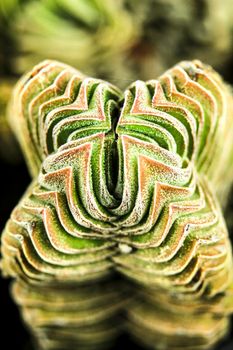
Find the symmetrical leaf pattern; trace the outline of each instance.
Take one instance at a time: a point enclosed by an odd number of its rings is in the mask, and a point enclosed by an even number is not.
[[[140,341],[151,348],[184,349],[208,349],[226,333],[228,328],[228,315],[233,311],[232,258],[231,246],[216,195],[224,202],[231,182],[232,97],[228,88],[217,74],[198,61],[182,62],[167,72],[157,80],[135,82],[123,93],[115,87],[103,81],[86,77],[65,64],[45,60],[20,80],[15,89],[9,114],[10,122],[19,139],[33,178],[32,182],[7,224],[2,237],[2,269],[5,274],[16,278],[13,287],[13,296],[22,309],[23,318],[33,332],[42,349],[69,349],[75,346],[85,349],[106,348],[122,328],[126,329]],[[122,310],[128,312],[125,322],[117,320]]]

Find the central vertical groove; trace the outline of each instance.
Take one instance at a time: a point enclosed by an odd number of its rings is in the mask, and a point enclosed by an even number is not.
[[[106,156],[107,162],[106,167],[107,181],[108,189],[111,195],[112,195],[119,201],[121,200],[122,194],[116,193],[117,181],[118,183],[120,169],[119,168],[119,163],[118,140],[118,135],[116,131],[121,112],[121,107],[119,103],[118,103],[112,112],[112,128],[110,132],[108,133],[110,137],[110,138],[107,137],[109,145],[106,150],[107,154]]]

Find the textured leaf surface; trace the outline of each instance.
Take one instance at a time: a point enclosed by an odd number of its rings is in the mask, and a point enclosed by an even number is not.
[[[9,114],[10,122],[18,137],[33,178],[32,183],[13,212],[2,236],[2,268],[5,274],[18,278],[12,290],[14,297],[21,307],[24,320],[30,325],[42,348],[55,349],[69,349],[71,344],[85,348],[102,347],[118,334],[113,329],[120,310],[127,310],[128,315],[125,327],[137,338],[153,348],[155,343],[158,348],[207,349],[227,332],[228,316],[232,311],[232,255],[230,242],[216,194],[224,202],[231,183],[232,96],[218,75],[198,61],[182,62],[168,71],[157,80],[135,82],[123,93],[107,82],[86,77],[71,67],[55,61],[44,61],[21,79],[15,89]],[[116,271],[127,278],[122,281],[116,280]]]

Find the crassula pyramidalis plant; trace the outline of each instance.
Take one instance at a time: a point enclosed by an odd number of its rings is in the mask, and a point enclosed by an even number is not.
[[[104,81],[87,77],[69,66],[55,61],[44,61],[21,79],[15,88],[9,111],[10,121],[20,143],[33,179],[31,184],[12,214],[2,235],[2,270],[5,276],[13,276],[12,294],[21,309],[23,318],[42,349],[103,349],[108,347],[121,330],[127,331],[146,347],[162,349],[209,349],[228,332],[229,314],[233,311],[232,252],[228,234],[217,198],[224,202],[231,182],[231,149],[233,129],[232,121],[232,97],[228,88],[212,69],[198,61],[180,63],[155,80],[134,82],[124,93],[114,86]]]

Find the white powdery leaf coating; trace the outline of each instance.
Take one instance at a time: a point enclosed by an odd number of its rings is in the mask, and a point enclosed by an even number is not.
[[[231,294],[232,272],[232,252],[227,230],[213,188],[222,196],[226,194],[231,182],[228,174],[232,148],[232,96],[218,75],[198,61],[182,62],[165,73],[159,79],[146,82],[136,81],[124,93],[110,84],[101,80],[88,78],[71,67],[55,61],[44,61],[19,81],[15,89],[10,112],[11,123],[17,134],[33,177],[31,185],[13,212],[2,236],[3,269],[6,274],[17,277],[24,282],[22,289],[29,288],[28,295],[36,293],[43,286],[45,296],[49,289],[62,288],[57,297],[63,298],[66,289],[68,294],[72,284],[76,287],[107,279],[114,289],[114,270],[137,282],[139,291],[130,294],[133,302],[128,309],[129,313],[130,331],[140,339],[142,333],[148,333],[148,343],[152,344],[159,339],[168,348],[186,345],[198,338],[202,347],[208,348],[226,332],[231,305],[224,309],[223,305],[227,294]],[[69,327],[79,327],[82,319],[95,325],[92,334],[95,341],[98,337],[94,335],[100,322],[104,330],[110,313],[114,319],[120,308],[126,308],[127,298],[120,299],[123,292],[119,287],[119,302],[109,302],[105,309],[100,301],[96,302],[96,316],[89,314],[85,305],[83,312],[78,305],[72,314],[63,307],[64,317],[59,314],[56,301],[42,311],[35,307],[29,310],[24,298],[18,302],[22,304],[24,318],[37,333],[49,334],[49,325],[66,326],[67,335],[71,331]],[[192,333],[182,323],[184,314],[188,321],[196,317],[198,305],[206,300],[206,310]],[[222,322],[216,322],[214,312],[210,311],[217,297]],[[166,313],[173,318],[173,324],[167,324]],[[226,184],[221,185],[223,173],[227,173]],[[161,303],[153,301],[162,294]],[[222,152],[225,142],[230,146]],[[190,308],[190,300],[196,305]],[[75,306],[79,302],[74,298]]]

